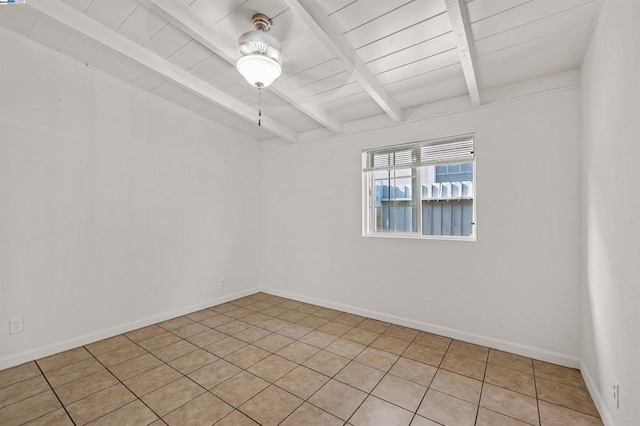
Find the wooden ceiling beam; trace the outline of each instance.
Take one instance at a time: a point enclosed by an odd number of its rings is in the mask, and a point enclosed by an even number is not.
[[[28,5],[43,14],[76,32],[124,56],[130,60],[154,72],[182,88],[195,94],[252,123],[256,121],[256,111],[220,90],[210,85],[150,51],[106,27],[89,17],[58,0],[29,0]],[[262,127],[273,134],[290,142],[297,142],[297,133],[267,116],[262,115]]]
[[[354,76],[358,82],[375,101],[388,115],[392,119],[398,122],[402,121],[402,110],[357,54],[333,23],[330,18],[323,13],[314,2],[307,0],[285,0],[294,11],[312,31],[316,36],[343,64]]]
[[[447,10],[460,59],[469,93],[472,105],[477,106],[481,105],[478,84],[473,59],[471,32],[466,7],[462,0],[445,0]]]

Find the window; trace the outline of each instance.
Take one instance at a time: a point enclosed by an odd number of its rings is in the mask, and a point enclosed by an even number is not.
[[[457,137],[392,146],[363,151],[364,215],[364,236],[379,236],[427,238],[475,239],[474,175],[475,171],[474,135],[466,135]]]

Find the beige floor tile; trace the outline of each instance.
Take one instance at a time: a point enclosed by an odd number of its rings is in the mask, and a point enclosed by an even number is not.
[[[210,328],[206,326],[199,323],[195,323],[191,324],[172,330],[171,332],[184,339],[206,331],[210,330]]]
[[[342,337],[346,339],[351,340],[364,345],[368,345],[378,338],[380,334],[367,330],[357,327],[356,327],[351,330],[342,336]]]
[[[228,336],[223,333],[219,332],[216,330],[209,330],[204,332],[194,335],[186,339],[188,341],[202,348],[216,342],[228,337]]]
[[[139,400],[134,401],[115,410],[105,415],[90,423],[91,426],[132,425],[146,425],[159,418],[150,409]]]
[[[137,357],[146,353],[145,349],[144,349],[134,342],[129,344],[113,350],[96,355],[95,356],[104,366],[109,367],[123,362],[133,358]]]
[[[306,317],[308,315],[307,314],[297,311],[290,310],[278,315],[278,318],[291,322],[296,322]]]
[[[132,332],[125,333],[125,336],[131,340],[137,343],[155,336],[166,333],[166,330],[156,325],[152,325],[145,327],[131,331]]]
[[[384,376],[384,372],[357,362],[353,361],[339,372],[334,378],[339,381],[365,392],[370,393]]]
[[[41,370],[45,373],[88,359],[92,357],[90,353],[83,347],[79,347],[37,360],[37,363]]]
[[[302,302],[297,301],[293,300],[288,300],[278,305],[287,309],[294,309],[296,308],[304,305],[304,303]]]
[[[377,320],[367,318],[358,325],[358,327],[366,330],[381,334],[384,333],[391,324]]]
[[[143,396],[159,388],[180,378],[181,374],[166,364],[161,364],[161,365],[124,381],[124,384],[139,397]]]
[[[449,352],[453,353],[484,362],[487,362],[489,352],[489,348],[482,346],[457,340],[453,340],[450,345],[448,351]]]
[[[240,368],[222,359],[220,359],[199,369],[187,376],[208,390],[229,379],[242,371]]]
[[[322,308],[319,306],[304,303],[304,304],[294,309],[297,311],[302,312],[308,314],[312,314],[321,310]]]
[[[315,330],[298,339],[304,343],[317,347],[321,349],[324,348],[337,339],[337,337],[333,335],[317,330]]]
[[[338,337],[342,336],[353,328],[352,326],[340,322],[334,321],[330,321],[318,328],[318,330]]]
[[[332,320],[343,314],[343,312],[328,308],[322,308],[312,313],[315,317],[316,316],[326,319]]]
[[[27,426],[74,426],[72,421],[64,409],[58,409],[42,416],[25,424]]]
[[[541,420],[543,426],[602,426],[603,424],[600,418],[579,412],[553,404],[548,403],[544,401],[539,401],[539,408]]]
[[[146,354],[136,357],[114,366],[112,366],[108,369],[120,380],[123,381],[143,373],[162,364],[160,360],[151,354],[147,353]]]
[[[230,303],[225,303],[223,304],[217,305],[210,308],[209,309],[214,312],[216,312],[222,314],[232,311],[238,308],[238,306]]]
[[[50,387],[42,375],[38,375],[23,381],[1,388],[0,389],[0,408],[7,406],[41,393],[50,390]]]
[[[350,360],[330,352],[323,350],[319,352],[303,363],[303,365],[327,376],[331,377],[338,373],[338,372],[350,362]]]
[[[317,329],[328,323],[329,321],[330,320],[311,315],[308,316],[296,322],[296,324],[314,329]]]
[[[300,364],[302,363],[321,350],[317,348],[298,341],[295,341],[286,347],[277,352],[277,354],[289,360]]]
[[[447,351],[452,340],[453,339],[442,336],[430,333],[424,332],[420,332],[413,342],[424,346],[443,351]]]
[[[594,416],[599,416],[598,412],[587,390],[545,379],[538,377],[536,383],[538,398],[545,401]]]
[[[198,349],[181,357],[175,359],[169,362],[169,365],[183,374],[187,375],[206,365],[211,363],[218,359],[216,356],[202,349]]]
[[[306,327],[296,324],[292,324],[288,326],[277,331],[279,335],[280,334],[295,340],[299,339],[314,330],[312,328]]]
[[[202,309],[204,310],[197,311],[190,314],[184,316],[186,317],[194,321],[195,321],[199,322],[203,320],[211,317],[216,315],[218,314],[208,309]]]
[[[478,406],[434,390],[429,389],[417,412],[421,416],[439,423],[445,426],[473,426],[475,422]]]
[[[302,400],[287,392],[275,386],[270,386],[241,406],[239,410],[263,426],[275,426],[281,422],[302,404]]]
[[[277,381],[275,384],[300,398],[306,400],[312,395],[328,381],[329,377],[323,375],[317,372],[302,366],[299,366]]]
[[[477,380],[441,369],[439,369],[431,384],[431,388],[474,404],[479,405],[480,397],[482,390],[482,382]]]
[[[533,375],[533,364],[531,359],[526,357],[521,356],[493,349],[490,349],[488,360],[488,364],[493,364],[505,368],[517,371],[531,375]]]
[[[262,313],[273,317],[277,317],[282,314],[289,311],[289,310],[283,307],[275,306],[272,307],[264,310],[263,309]]]
[[[370,347],[386,351],[392,353],[396,355],[401,355],[404,351],[409,345],[409,342],[404,340],[383,334],[384,335],[379,336],[375,341],[371,343]]]
[[[395,325],[392,324],[384,333],[384,335],[388,335],[405,341],[412,342],[417,335],[419,334],[419,330],[416,330],[411,328]]]
[[[58,400],[52,391],[47,391],[0,409],[0,424],[9,426],[16,425],[20,425],[54,411],[62,407]]]
[[[200,323],[206,326],[211,328],[215,328],[226,323],[234,321],[235,319],[228,316],[224,315],[221,315],[223,314],[212,317],[211,317],[201,321]]]
[[[164,416],[184,404],[205,392],[202,387],[185,377],[183,377],[148,394],[141,398],[144,403],[160,416]]]
[[[234,310],[226,312],[225,315],[229,317],[237,319],[241,319],[253,313],[254,312],[245,308],[239,308]]]
[[[538,411],[536,399],[525,395],[485,383],[483,388],[480,405],[491,410],[525,422],[534,425],[539,425]]]
[[[239,320],[235,320],[230,322],[225,323],[215,328],[217,330],[228,335],[232,335],[239,332],[251,327],[251,325],[243,321]]]
[[[295,341],[294,340],[276,333],[273,333],[254,342],[253,344],[258,347],[270,352],[274,353],[285,347]]]
[[[353,426],[387,426],[391,425],[400,426],[408,426],[413,418],[413,413],[396,406],[373,396],[368,396],[361,406],[356,411],[349,421]]]
[[[168,362],[185,355],[195,351],[198,347],[189,342],[184,340],[180,340],[180,341],[173,343],[162,348],[156,350],[152,352],[153,355],[165,362]]]
[[[94,356],[117,349],[131,344],[133,342],[123,335],[119,335],[112,337],[90,344],[84,346]]]
[[[163,418],[166,423],[170,426],[181,426],[185,425],[194,426],[209,426],[223,418],[233,411],[233,408],[215,396],[208,393],[204,393],[183,405],[170,413]]]
[[[241,412],[236,410],[231,413],[225,417],[219,422],[214,425],[216,426],[259,426],[259,425]]]
[[[483,380],[486,366],[486,363],[452,353],[448,352],[445,356],[440,365],[441,368],[479,380]]]
[[[586,390],[586,386],[579,370],[566,367],[537,360],[533,360],[534,370],[535,376],[538,377],[551,380],[568,385],[582,388]]]
[[[77,380],[55,388],[55,392],[60,400],[64,405],[68,405],[74,402],[93,394],[119,383],[119,381],[107,370],[102,370]]]
[[[344,422],[336,417],[308,403],[304,403],[280,424],[282,426],[342,426]]]
[[[438,367],[442,361],[445,355],[445,351],[414,343],[410,344],[402,355],[407,358],[420,362],[434,366]]]
[[[262,360],[270,355],[270,352],[252,345],[248,345],[226,356],[224,359],[241,368],[244,369],[248,368],[253,365]]]
[[[234,337],[228,337],[223,339],[204,347],[203,349],[208,351],[219,357],[224,357],[237,350],[247,345],[245,342]]]
[[[342,338],[340,338],[333,342],[324,349],[331,352],[349,359],[353,359],[364,350],[366,346],[356,342]]]
[[[252,325],[256,326],[271,319],[272,319],[272,317],[268,315],[263,314],[259,312],[255,312],[255,313],[243,318],[243,321]]]
[[[365,319],[364,317],[357,315],[348,313],[344,313],[334,319],[334,321],[342,322],[343,323],[355,327]]]
[[[246,370],[272,383],[276,381],[292,370],[297,367],[297,364],[277,355],[272,355],[255,364]]]
[[[211,392],[232,406],[237,408],[264,389],[269,386],[270,383],[250,373],[243,371],[235,376],[212,389]]]
[[[369,347],[359,354],[354,360],[361,363],[375,368],[385,372],[389,370],[397,360],[399,358],[398,356],[385,351],[380,350]]]
[[[258,325],[258,326],[272,332],[275,332],[290,325],[291,325],[291,323],[287,321],[277,318],[272,318]]]
[[[513,370],[505,368],[492,364],[487,364],[487,367],[485,375],[485,382],[534,397],[536,397],[536,390],[533,376]]]
[[[274,306],[274,305],[268,303],[262,302],[256,302],[254,301],[250,304],[245,306],[246,308],[255,312],[259,312]]]
[[[246,306],[258,303],[258,301],[244,297],[242,298],[236,299],[229,302],[230,303],[239,307],[246,307]],[[256,309],[251,309],[254,310]]]
[[[28,362],[11,368],[0,371],[0,388],[2,388],[36,376],[41,375],[40,369],[38,367],[35,362]]]
[[[104,368],[99,362],[92,358],[89,358],[82,361],[45,373],[45,375],[51,386],[56,387],[75,380],[104,369]]]
[[[271,334],[271,332],[267,330],[254,326],[249,328],[238,333],[234,334],[234,337],[248,343],[253,343]]]
[[[394,375],[427,387],[430,385],[438,369],[435,367],[403,357],[400,357],[389,371],[389,373]]]
[[[397,405],[410,411],[415,412],[420,404],[428,388],[392,375],[387,374],[378,384],[371,394],[374,396]]]
[[[367,394],[350,386],[346,385],[335,380],[330,380],[327,384],[314,394],[308,401],[314,405],[346,421],[356,410],[365,399]]]
[[[142,347],[148,351],[152,351],[176,342],[182,339],[178,336],[169,332],[163,332],[165,333],[158,334],[154,336],[138,342],[137,343]]]
[[[188,318],[183,316],[184,317],[179,317],[164,321],[157,324],[160,327],[168,331],[170,331],[194,323],[194,321]]]
[[[418,415],[416,415],[411,423],[411,426],[439,426],[441,425]]]
[[[76,424],[85,424],[98,418],[135,400],[135,396],[121,384],[117,384],[71,404],[66,407],[69,414]]]
[[[480,407],[479,410],[476,423],[476,426],[526,426],[528,424],[515,419],[493,411]]]

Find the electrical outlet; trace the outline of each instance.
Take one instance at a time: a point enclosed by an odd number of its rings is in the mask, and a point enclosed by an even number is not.
[[[283,278],[283,285],[288,286],[289,286],[289,279],[288,275],[284,275]]]
[[[9,321],[10,329],[9,334],[13,334],[22,333],[24,330],[24,319],[25,318],[21,317],[20,318],[16,318]]]
[[[615,379],[616,378],[612,378],[612,396],[616,404],[616,409],[620,409],[620,394],[619,385]]]
[[[225,276],[221,276],[220,279],[220,287],[225,287],[226,285],[226,278]]]

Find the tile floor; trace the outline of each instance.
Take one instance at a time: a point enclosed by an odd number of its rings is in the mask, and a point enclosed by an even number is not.
[[[409,425],[420,426],[445,425],[602,425],[579,371],[371,319],[266,294],[260,293],[57,354],[0,372],[0,425],[211,425],[226,426],[263,425]]]

